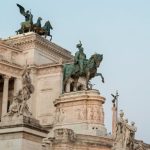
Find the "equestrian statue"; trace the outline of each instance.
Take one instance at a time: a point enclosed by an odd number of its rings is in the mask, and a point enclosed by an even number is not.
[[[86,79],[86,83],[85,88],[87,90],[89,89],[88,84],[89,86],[89,81],[96,76],[101,76],[102,81],[104,84],[104,78],[102,74],[101,73],[97,73],[97,69],[100,65],[103,59],[103,55],[98,54],[94,54],[88,59],[86,59],[86,54],[84,52],[84,48],[82,46],[81,40],[80,43],[75,46],[80,50],[75,53],[74,62],[73,64],[65,64],[63,70],[63,92],[66,92],[66,87],[70,78],[71,79],[73,80],[73,88],[76,90],[74,91],[78,90],[77,84],[78,84],[79,77],[84,77]]]
[[[15,32],[18,34],[21,34],[29,32],[31,32],[31,31],[36,33],[40,35],[45,37],[45,39],[48,35],[50,38],[50,42],[52,39],[52,35],[50,34],[50,30],[53,30],[53,28],[51,24],[50,25],[50,21],[46,21],[46,22],[43,27],[41,24],[41,22],[42,18],[40,17],[38,17],[37,21],[34,25],[33,20],[33,16],[30,10],[25,11],[25,8],[19,4],[16,5],[19,7],[20,13],[22,15],[25,17],[25,21],[21,23],[21,28]]]

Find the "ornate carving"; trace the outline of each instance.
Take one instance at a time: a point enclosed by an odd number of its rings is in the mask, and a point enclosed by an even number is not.
[[[86,107],[82,106],[84,107],[81,109],[77,109],[77,120],[86,120]]]
[[[72,131],[74,130],[63,128],[59,129],[54,130],[54,135],[56,140],[61,140],[61,142],[74,142],[76,140],[76,136],[74,132]]]
[[[21,72],[22,68],[17,66],[15,67],[14,65],[7,63],[7,64],[3,62],[0,62],[0,67],[1,73],[6,74],[8,74],[14,77],[17,77],[21,75]]]
[[[55,115],[54,124],[56,124],[60,122],[60,117],[61,111],[60,113],[60,108],[56,108]]]
[[[89,107],[88,110],[88,114],[87,112],[88,116],[88,120],[94,120],[94,112],[93,107]]]
[[[49,65],[49,67],[45,66],[47,67],[39,68],[38,72],[38,76],[39,75],[52,74],[61,72],[61,67],[62,66],[58,65],[53,66],[55,65],[51,66],[53,65]]]
[[[135,144],[134,149],[135,150],[147,150],[145,146],[144,145],[143,141],[139,141]]]
[[[56,108],[54,120],[54,124],[62,123],[64,121],[65,117],[65,113],[64,109],[60,108]]]
[[[1,76],[5,79],[10,79],[11,77],[12,76],[5,75]]]
[[[135,126],[133,125],[136,123],[132,122],[131,121],[131,125],[128,124],[128,120],[123,118],[124,116],[124,114],[122,110],[120,113],[120,117],[117,122],[116,127],[116,132],[114,145],[112,149],[113,150],[134,150],[134,146],[135,134],[136,130],[137,130]]]
[[[7,115],[10,116],[12,116],[16,114],[19,116],[19,115],[30,116],[31,114],[29,110],[29,108],[27,104],[27,100],[29,100],[31,96],[31,95],[34,91],[34,88],[31,82],[30,73],[30,69],[27,68],[27,65],[22,74],[22,85],[23,85],[22,89],[20,89],[16,96],[13,97],[12,104],[10,106],[9,111]]]
[[[40,50],[43,53],[47,55],[48,55],[52,56],[56,61],[57,59],[59,63],[59,59],[62,58],[65,63],[68,59],[69,61],[73,60],[73,57],[69,51],[59,46],[54,43],[50,42],[47,40],[36,34],[32,32],[28,33],[26,33],[25,36],[21,35],[16,36],[6,40],[6,41],[8,44],[11,43],[15,46],[16,46],[25,51],[26,50],[32,49],[31,48]]]

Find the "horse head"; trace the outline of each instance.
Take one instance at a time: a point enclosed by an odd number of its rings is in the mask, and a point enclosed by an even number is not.
[[[44,26],[43,27],[44,29],[48,30],[52,29],[51,30],[53,29],[50,23],[50,21],[46,21]]]
[[[93,54],[90,59],[90,60],[94,60],[91,62],[94,62],[96,66],[96,68],[98,68],[100,64],[103,59],[103,55],[99,54]]]
[[[37,22],[39,22],[43,19],[41,17],[38,17]]]
[[[40,17],[38,17],[37,21],[35,25],[35,26],[40,27],[41,27],[41,22],[42,18]]]

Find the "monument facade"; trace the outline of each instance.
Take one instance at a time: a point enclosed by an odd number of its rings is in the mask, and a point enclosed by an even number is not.
[[[94,54],[89,58],[86,57],[81,41],[76,45],[77,51],[74,56],[67,50],[51,41],[52,37],[49,30],[53,28],[48,20],[42,28],[41,21],[42,18],[38,18],[37,23],[33,23],[33,16],[31,12],[27,10],[27,12],[21,5],[17,4],[19,8],[20,13],[25,17],[25,21],[21,23],[21,28],[17,31],[17,35],[0,40],[0,149],[7,150],[89,150],[150,150],[150,145],[135,139],[136,128],[133,122],[129,124],[127,119],[124,119],[123,111],[118,118],[118,93],[115,95],[112,94],[113,98],[112,117],[112,134],[108,134],[105,125],[105,116],[104,111],[105,97],[97,90],[92,88],[90,80],[96,76],[100,76],[104,83],[104,78],[102,73],[97,72],[97,68],[101,65],[103,58],[103,54]],[[50,36],[50,41],[45,38],[46,36]]]

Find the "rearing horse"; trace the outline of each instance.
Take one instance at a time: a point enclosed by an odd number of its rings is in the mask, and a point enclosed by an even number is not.
[[[84,68],[85,68],[83,74],[80,75],[80,73],[79,66],[74,64],[68,64],[64,65],[63,76],[63,92],[66,91],[66,86],[68,82],[68,81],[71,77],[73,79],[75,84],[74,83],[74,87],[77,91],[77,85],[79,77],[85,77],[86,79],[86,89],[88,89],[88,86],[89,80],[96,76],[101,76],[102,80],[102,82],[104,82],[104,78],[101,73],[97,73],[97,68],[98,68],[100,64],[103,59],[103,55],[97,54],[95,54],[91,56],[89,60],[87,60],[87,61]]]

